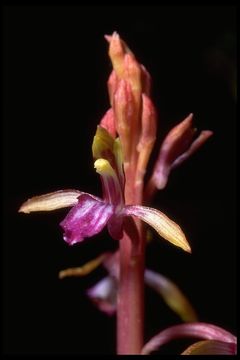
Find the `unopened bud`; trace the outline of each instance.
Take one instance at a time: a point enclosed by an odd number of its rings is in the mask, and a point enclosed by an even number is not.
[[[125,54],[124,47],[119,36],[115,31],[112,36],[106,39],[110,41],[109,48],[109,56],[112,62],[113,67],[116,72],[119,78],[123,78],[124,72],[124,58]]]

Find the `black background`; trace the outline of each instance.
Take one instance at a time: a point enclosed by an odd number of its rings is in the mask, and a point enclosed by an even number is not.
[[[91,153],[91,144],[97,124],[109,106],[106,85],[111,68],[107,53],[107,44],[103,36],[117,30],[153,77],[153,98],[159,113],[158,146],[169,129],[191,112],[195,114],[195,125],[200,129],[211,129],[215,134],[199,152],[171,175],[167,189],[157,194],[153,205],[166,213],[182,226],[190,241],[193,253],[189,255],[156,237],[147,250],[147,266],[166,275],[176,282],[187,295],[198,312],[200,320],[210,322],[236,332],[235,229],[235,144],[235,100],[231,78],[235,65],[235,8],[224,6],[205,7],[173,6],[5,6],[3,10],[3,74],[4,78],[3,125],[3,191],[4,199],[3,266],[3,349],[6,354],[113,354],[115,350],[115,318],[110,318],[99,312],[85,296],[85,290],[106,274],[101,268],[85,278],[58,280],[58,271],[67,267],[78,266],[98,255],[103,250],[116,248],[117,243],[110,239],[106,231],[80,245],[70,247],[65,244],[58,224],[68,211],[62,209],[53,213],[27,215],[16,213],[21,203],[31,196],[65,188],[75,188],[101,196],[100,182],[94,171]],[[146,340],[163,328],[180,322],[179,318],[171,312],[158,296],[147,289],[146,296]],[[166,347],[163,352],[172,352]]]

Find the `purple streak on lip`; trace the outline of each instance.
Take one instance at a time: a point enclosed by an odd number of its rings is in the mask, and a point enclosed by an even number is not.
[[[79,195],[78,202],[69,212],[65,218],[60,224],[64,231],[64,239],[70,246],[78,242],[81,242],[84,238],[93,236],[101,231],[107,223],[109,219],[114,213],[114,207],[111,205],[104,202],[99,199],[88,194]]]

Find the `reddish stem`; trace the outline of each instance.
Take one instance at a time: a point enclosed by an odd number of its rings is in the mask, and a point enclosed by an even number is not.
[[[137,227],[139,236],[137,250],[133,248],[133,244],[136,244],[136,239],[131,239],[134,235],[135,231],[130,229],[123,237],[120,241],[120,273],[118,297],[117,310],[117,352],[119,355],[134,354],[140,354],[143,346],[144,314],[144,277],[145,255],[145,234],[142,225],[140,221],[134,220],[135,224],[129,225],[133,227]],[[127,168],[130,170],[125,172],[126,176],[126,187],[125,191],[126,201],[127,204],[134,204],[137,202],[141,205],[142,187],[134,188],[134,179],[132,175],[131,168]],[[133,183],[133,187],[129,185]]]
[[[143,333],[144,311],[144,250],[142,245],[138,256],[132,256],[132,241],[126,233],[120,242],[120,278],[118,298],[117,321],[117,338],[118,354],[140,354],[143,344]],[[141,241],[142,244],[145,242]]]

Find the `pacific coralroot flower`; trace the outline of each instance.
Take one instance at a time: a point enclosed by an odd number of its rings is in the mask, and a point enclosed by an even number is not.
[[[34,197],[25,202],[18,211],[28,213],[34,211],[48,211],[66,207],[73,206],[65,218],[60,224],[64,231],[64,240],[71,245],[80,242],[85,238],[90,237],[98,233],[107,225],[110,235],[115,239],[121,239],[123,230],[128,231],[127,224],[125,225],[125,217],[134,216],[144,221],[155,229],[160,236],[189,253],[191,250],[184,234],[179,226],[160,211],[152,208],[139,205],[125,205],[124,200],[124,187],[125,181],[123,167],[123,158],[121,146],[119,138],[114,138],[102,127],[98,126],[96,134],[94,138],[92,149],[95,161],[94,165],[101,178],[103,193],[102,199],[87,193],[81,192],[77,190],[63,190],[44,195]]]

